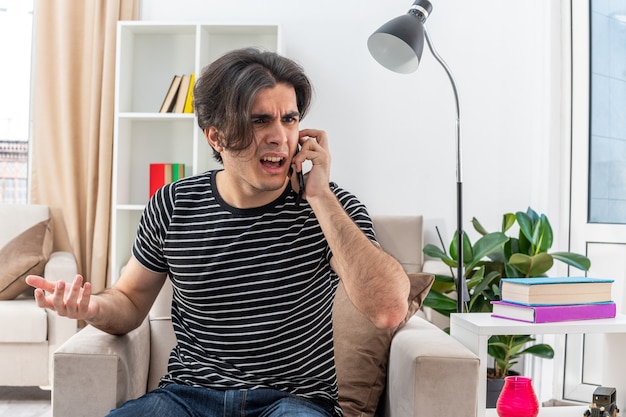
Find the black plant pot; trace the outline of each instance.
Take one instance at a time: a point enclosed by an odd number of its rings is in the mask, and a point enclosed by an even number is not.
[[[486,408],[496,408],[496,404],[500,394],[504,385],[504,379],[500,378],[487,378],[486,387]],[[519,373],[514,371],[507,371],[507,376],[515,375],[519,375]],[[493,369],[488,367],[487,374],[493,374]]]
[[[496,404],[501,391],[504,385],[504,379],[498,378],[487,378],[486,389],[486,408],[496,408]]]

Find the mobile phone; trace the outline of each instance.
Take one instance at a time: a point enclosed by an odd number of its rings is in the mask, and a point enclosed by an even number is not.
[[[298,183],[299,187],[298,194],[296,201],[296,206],[299,206],[303,196],[304,192],[305,184],[303,171],[302,170],[298,172],[297,171]],[[298,143],[298,146],[296,152],[294,156],[300,151],[301,147]]]

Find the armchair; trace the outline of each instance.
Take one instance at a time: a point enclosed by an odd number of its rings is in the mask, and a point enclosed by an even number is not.
[[[169,353],[175,342],[170,316],[172,291],[168,281],[157,298],[148,317],[139,328],[123,336],[111,336],[88,325],[55,352],[54,383],[52,398],[53,417],[100,417],[129,399],[135,398],[156,387],[161,376],[166,372]],[[385,393],[381,399],[386,406],[378,408],[388,417],[432,416],[453,415],[460,417],[476,417],[479,360],[471,351],[417,314],[410,318],[406,324],[395,332],[391,332],[379,366],[387,377]],[[422,268],[422,216],[407,217],[374,217],[374,225],[380,245],[399,260],[409,274],[420,272]],[[372,386],[362,385],[364,391],[375,394]],[[352,373],[356,369],[340,369],[343,375]],[[338,332],[336,315],[335,340],[342,337]],[[354,351],[369,350],[368,342],[363,342],[363,348]],[[338,378],[342,379],[338,365]],[[340,380],[340,397],[343,385]],[[340,295],[335,298],[336,305]]]
[[[24,205],[5,204],[0,206],[0,294],[0,374],[0,386],[50,386],[52,382],[52,364],[53,352],[76,332],[78,322],[57,315],[37,307],[32,291],[21,292],[28,286],[22,281],[28,273],[39,273],[52,280],[72,280],[78,271],[73,253],[65,252],[57,252],[49,253],[52,249],[51,228],[46,222],[50,219],[49,206],[32,204]]]

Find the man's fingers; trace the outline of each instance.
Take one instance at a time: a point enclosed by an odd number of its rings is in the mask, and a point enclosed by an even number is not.
[[[66,306],[72,306],[76,304],[81,292],[82,280],[83,282],[82,276],[77,275],[74,280],[66,297],[64,301]]]
[[[327,150],[327,139],[326,132],[322,130],[312,129],[304,129],[299,132],[300,144],[303,145],[307,142],[307,139],[314,139],[313,143],[319,144],[323,149]]]
[[[64,315],[65,309],[64,299],[66,283],[63,281],[57,281],[55,287],[52,297],[51,301],[54,308],[60,315]]]
[[[91,284],[89,283],[85,283],[80,300],[79,309],[79,311],[81,311],[86,314],[88,310],[89,302],[91,294]]]
[[[27,279],[28,284],[36,288],[34,292],[37,305],[42,308],[46,308],[54,310],[61,316],[66,316],[77,317],[87,313],[91,292],[91,284],[87,283],[83,284],[84,278],[80,275],[76,275],[71,285],[62,280],[55,282],[48,281],[41,277],[35,276],[29,276]]]
[[[47,280],[42,277],[34,275],[29,275],[26,279],[26,283],[31,286],[35,288],[39,288],[47,292],[53,292],[55,288],[55,283]]]
[[[45,294],[43,290],[39,288],[36,288],[34,292],[36,302],[38,307],[43,308],[50,308],[52,307],[48,302],[46,298]]]

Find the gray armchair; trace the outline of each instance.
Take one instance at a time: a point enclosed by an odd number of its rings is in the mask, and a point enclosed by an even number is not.
[[[171,287],[167,281],[148,317],[140,327],[124,336],[111,336],[88,325],[54,353],[53,417],[92,417],[103,416],[111,409],[156,387],[161,376],[166,372],[168,355],[175,342],[170,316]],[[384,398],[386,415],[392,417],[439,416],[475,417],[476,413],[479,361],[476,355],[434,325],[427,321],[418,313],[393,335],[388,350],[388,364],[385,357],[387,378]],[[374,224],[379,242],[384,248],[401,262],[407,272],[412,273],[421,271],[423,261],[422,252],[422,217],[375,217]]]

